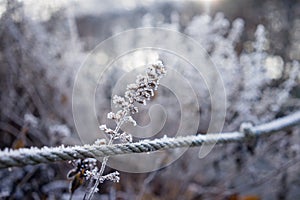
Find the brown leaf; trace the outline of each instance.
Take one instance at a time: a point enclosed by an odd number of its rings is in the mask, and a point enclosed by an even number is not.
[[[17,149],[24,148],[26,144],[25,138],[24,137],[20,137],[16,139],[13,143],[12,147],[13,149]]]
[[[260,200],[260,197],[255,195],[245,195],[243,196],[242,196],[238,199],[243,200]]]
[[[81,173],[77,173],[72,180],[70,184],[70,192],[73,194],[76,189],[80,187],[83,183],[84,179],[83,174],[83,172],[79,172]]]

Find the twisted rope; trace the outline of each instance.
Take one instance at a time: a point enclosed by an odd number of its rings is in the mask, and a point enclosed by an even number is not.
[[[44,147],[39,149],[34,147],[15,150],[7,149],[3,151],[0,151],[0,168],[5,168],[17,166],[33,165],[43,163],[48,163],[52,162],[73,160],[78,159],[82,159],[90,157],[98,158],[108,156],[136,153],[151,152],[166,149],[200,146],[206,144],[222,144],[226,143],[246,141],[254,137],[266,136],[293,126],[300,125],[300,111],[282,118],[277,119],[268,123],[257,126],[253,126],[248,123],[241,124],[241,130],[236,132],[222,133],[213,133],[205,135],[185,136],[184,137],[170,138],[165,137],[160,139],[146,140],[134,143],[107,145],[98,145],[94,144],[92,145],[74,146]]]

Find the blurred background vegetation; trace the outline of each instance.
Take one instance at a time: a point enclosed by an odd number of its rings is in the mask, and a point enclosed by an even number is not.
[[[91,0],[81,1],[34,1],[2,0],[0,4],[0,132],[0,149],[36,146],[56,146],[61,144],[72,145],[81,143],[76,131],[72,114],[72,90],[76,73],[83,61],[92,49],[102,41],[115,34],[129,29],[148,26],[169,28],[187,34],[199,42],[205,48],[220,71],[224,80],[228,103],[224,131],[237,130],[241,122],[248,121],[258,124],[292,113],[300,108],[300,2],[296,0],[281,1],[277,0],[243,0],[239,1],[229,0],[161,1],[150,0],[140,1],[136,0],[104,1]],[[299,126],[271,137],[258,140],[255,145],[234,144],[218,146],[205,159],[198,159],[198,149],[190,149],[181,158],[171,165],[158,171],[142,174],[121,173],[121,181],[117,184],[108,182],[101,185],[100,190],[94,199],[271,199],[300,199],[300,167],[299,163],[300,149]],[[0,199],[69,199],[69,181],[65,176],[72,167],[71,163],[55,163],[57,164],[33,166],[0,171]],[[113,78],[106,80],[103,90],[99,91],[100,99],[97,106],[101,113],[109,113],[110,91],[115,83]],[[205,133],[210,115],[210,103],[204,100],[200,111],[193,111],[202,115],[198,133]],[[186,75],[192,82],[194,88],[201,93],[199,99],[207,97],[205,90],[192,73]],[[164,133],[173,132],[180,114],[169,117]],[[174,94],[157,99],[173,112]],[[82,199],[86,187],[80,187],[74,194],[73,199]],[[184,71],[175,59],[173,66]],[[104,121],[106,115],[98,115],[99,122]],[[147,55],[142,55],[140,59],[147,59]],[[117,74],[121,75],[123,71],[119,69]]]

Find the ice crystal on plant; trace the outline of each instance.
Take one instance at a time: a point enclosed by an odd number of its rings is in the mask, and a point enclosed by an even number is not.
[[[85,178],[86,179],[90,179],[93,173],[98,171],[98,169],[96,165],[97,161],[96,159],[92,158],[87,158],[85,159],[80,159],[73,163],[74,164],[74,168],[69,171],[67,175],[68,178],[72,180],[70,184],[70,190],[71,194],[73,194],[75,190],[83,184]]]
[[[99,145],[105,145],[107,142],[104,138],[100,139],[101,138],[97,139],[94,143],[94,144]]]
[[[101,183],[105,181],[105,180],[109,180],[113,182],[119,182],[120,180],[119,173],[120,172],[117,171],[113,172],[101,177],[101,181],[100,181]]]

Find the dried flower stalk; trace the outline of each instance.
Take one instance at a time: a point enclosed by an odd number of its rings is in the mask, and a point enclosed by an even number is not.
[[[138,107],[135,106],[135,103],[139,103],[145,105],[147,100],[149,101],[154,95],[154,90],[158,89],[160,79],[166,75],[166,69],[161,61],[159,61],[156,63],[151,65],[147,68],[146,75],[138,75],[135,83],[127,85],[127,89],[125,93],[124,97],[116,95],[113,98],[113,104],[121,109],[115,113],[111,112],[107,114],[107,118],[115,121],[116,125],[115,129],[108,128],[105,124],[100,126],[99,128],[111,137],[107,145],[113,144],[114,140],[118,139],[125,143],[132,142],[132,138],[131,134],[125,132],[120,130],[122,125],[126,123],[131,123],[135,126],[137,124],[135,120],[130,116],[138,112]],[[96,180],[93,186],[90,191],[86,194],[84,199],[90,200],[94,194],[98,189],[98,185],[106,180],[110,180],[114,182],[120,182],[119,173],[118,171],[105,175],[103,175],[109,156],[103,158],[101,167],[99,171],[87,171],[87,175],[92,181],[92,179]]]

